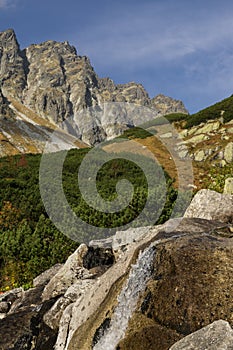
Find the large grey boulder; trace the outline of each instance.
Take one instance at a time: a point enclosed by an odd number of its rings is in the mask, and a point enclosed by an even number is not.
[[[225,194],[221,194],[212,190],[202,189],[195,196],[192,201],[190,205],[185,212],[184,217],[189,218],[199,218],[218,221],[225,223],[233,223],[233,195]]]
[[[187,336],[176,343],[169,350],[233,350],[233,331],[228,322],[222,320],[218,320],[207,326]]]
[[[112,247],[115,252],[118,251],[123,250],[129,245],[134,242],[141,240],[143,237],[143,236],[147,234],[150,228],[151,227],[141,227],[137,228],[133,228],[123,231],[117,231],[114,237],[113,236]]]
[[[44,321],[50,328],[54,330],[58,330],[60,321],[66,308],[71,304],[82,298],[85,294],[85,293],[88,289],[94,282],[94,280],[88,279],[86,280],[80,280],[74,284],[70,286],[64,295],[64,296],[60,297],[52,307],[45,315],[44,317]]]
[[[35,278],[34,277],[33,283],[33,287],[36,287],[40,285],[45,285],[51,280],[54,275],[56,275],[63,265],[61,264],[57,264],[55,265],[49,269],[45,271]]]
[[[151,275],[144,286],[134,310],[129,320],[126,332],[119,341],[118,350],[143,350],[148,349],[167,350],[182,338],[219,319],[224,319],[233,325],[231,308],[232,302],[232,263],[233,242],[228,232],[230,225],[198,218],[185,218],[183,219],[171,219],[166,224],[148,228],[135,235],[124,247],[119,246],[120,252],[117,261],[111,266],[105,265],[111,262],[111,249],[91,247],[82,244],[46,286],[39,283],[37,287],[23,293],[22,297],[14,302],[10,310],[0,322],[0,349],[5,350],[11,349],[60,350],[91,350],[104,329],[113,317],[118,301],[118,297],[128,279],[132,266],[137,264],[139,251],[144,251],[150,244],[155,247],[151,269]],[[97,274],[93,271],[99,266],[95,264],[103,264],[107,269],[101,274]],[[122,317],[130,304],[133,294],[127,293],[126,307],[122,311]],[[228,335],[223,326],[223,332],[227,339]],[[146,257],[145,266],[151,261]],[[226,349],[215,343],[220,347],[212,349]],[[3,302],[8,301],[5,294]],[[121,323],[118,330],[121,331]]]
[[[80,279],[85,279],[92,276],[87,269],[83,268],[83,257],[88,253],[88,248],[85,244],[81,244],[75,252],[69,257],[64,265],[59,270],[46,286],[43,292],[43,300],[48,300],[55,297],[63,295],[71,285],[76,283]]]
[[[147,284],[146,291],[142,293],[136,309],[131,318],[126,333],[119,345],[119,350],[137,350],[148,349],[165,350],[181,338],[222,317],[232,323],[232,317],[228,307],[232,302],[232,274],[231,269],[233,248],[231,239],[224,236],[228,229],[228,225],[202,219],[194,219],[186,218],[181,221],[173,220],[168,224],[148,229],[140,239],[129,244],[126,249],[122,250],[115,264],[93,283],[87,291],[84,298],[76,302],[66,311],[62,320],[69,320],[69,327],[61,321],[58,336],[61,347],[57,346],[56,350],[74,350],[78,348],[84,350],[91,349],[99,330],[104,327],[112,316],[117,303],[117,298],[132,264],[135,264],[138,251],[143,250],[153,241],[156,246],[156,253],[152,275]],[[69,333],[63,330],[65,326]],[[218,305],[221,299],[221,306]]]

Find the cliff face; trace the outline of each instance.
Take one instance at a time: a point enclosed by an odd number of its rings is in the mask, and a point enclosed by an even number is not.
[[[5,96],[10,95],[14,96],[20,99],[22,96],[23,91],[26,85],[27,77],[27,61],[25,55],[25,51],[21,51],[14,32],[13,30],[7,30],[7,31],[0,33],[0,78],[3,92]]]
[[[151,99],[141,84],[132,83],[116,85],[110,78],[99,78],[93,69],[88,58],[77,55],[76,49],[67,42],[60,43],[53,41],[49,41],[36,45],[32,45],[21,51],[14,32],[12,29],[0,33],[0,75],[1,89],[4,96],[12,103],[16,102],[45,120],[45,124],[49,122],[56,125],[70,117],[75,120],[66,131],[70,132],[76,137],[90,144],[98,142],[118,135],[130,125],[135,126],[134,121],[130,120],[125,116],[112,121],[111,116],[102,118],[89,111],[87,117],[83,118],[78,114],[85,108],[97,106],[103,111],[103,102],[127,102],[150,107],[156,109],[157,113],[162,115],[173,112],[188,113],[182,102],[162,95]],[[16,116],[20,115],[15,111]]]

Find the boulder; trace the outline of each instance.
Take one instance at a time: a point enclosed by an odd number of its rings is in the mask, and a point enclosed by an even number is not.
[[[33,282],[33,286],[36,287],[40,285],[44,285],[48,283],[54,275],[56,275],[59,270],[60,270],[63,265],[61,264],[57,264],[55,265],[49,269],[45,271],[34,279]]]
[[[137,228],[131,228],[127,230],[123,231],[117,231],[112,241],[112,247],[115,252],[125,249],[127,245],[129,245],[134,242],[139,241],[142,239],[145,234],[147,234],[150,228],[151,227],[141,227]]]
[[[193,233],[191,225],[189,229],[186,221],[186,235],[161,241],[157,246],[153,274],[147,284],[147,288],[139,300],[138,305],[131,318],[126,333],[118,346],[118,350],[137,349],[147,349],[166,350],[173,345],[175,339],[179,339],[221,318],[225,319],[233,326],[233,320],[230,306],[233,302],[233,291],[232,282],[233,274],[231,270],[233,247],[232,238],[221,237],[224,230],[217,226],[210,226],[203,224],[203,233]]]
[[[66,308],[71,304],[82,298],[85,294],[85,293],[90,286],[90,285],[94,283],[94,280],[79,280],[79,281],[74,284],[75,285],[70,286],[64,295],[64,296],[60,297],[52,307],[45,315],[44,317],[44,321],[51,329],[56,330],[58,331],[59,327],[60,321]]]
[[[41,297],[44,286],[41,285],[30,290],[26,291],[21,299],[17,299],[4,319],[0,320],[0,349],[3,350],[16,349],[14,350],[23,349],[27,349],[42,350],[40,349],[52,350],[56,340],[57,334],[43,322],[43,316],[52,306],[55,300],[52,299],[43,303]]]
[[[232,163],[233,161],[233,142],[229,142],[225,148],[224,155],[224,159],[225,159],[227,163]]]
[[[136,259],[139,250],[144,250],[149,244],[153,244],[156,248],[152,274],[147,283],[146,288],[139,299],[137,305],[130,318],[126,332],[119,343],[117,349],[121,350],[136,349],[147,349],[166,350],[181,338],[217,320],[222,318],[233,324],[232,312],[229,307],[233,302],[233,291],[232,283],[233,273],[231,268],[233,261],[233,243],[227,224],[202,219],[184,218],[177,227],[173,224],[150,228],[140,241],[131,243],[126,251],[122,253],[115,264],[90,287],[86,294],[84,299],[73,304],[69,327],[69,334],[64,335],[67,342],[64,348],[70,350],[81,349],[85,350],[92,349],[97,333],[101,334],[100,330],[106,328],[114,313],[119,293],[126,281],[131,264],[135,264]],[[126,303],[130,308],[131,297],[129,293]]]
[[[217,192],[209,190],[203,189],[198,192],[193,199],[191,203],[185,212],[184,217],[191,218],[200,218],[219,221],[225,223],[233,223],[233,196],[226,194],[221,194]]]
[[[197,350],[201,349],[210,350],[233,350],[233,331],[231,327],[228,322],[222,320],[218,320],[207,326],[187,336],[179,341],[170,348],[170,350]]]
[[[24,292],[23,288],[17,288],[12,290],[11,290],[4,293],[0,295],[0,302],[4,301],[9,303],[12,304],[17,300],[22,298],[24,294]]]
[[[225,182],[224,189],[223,193],[226,194],[233,195],[233,178],[231,177],[230,177],[226,179]]]
[[[194,153],[194,160],[200,162],[204,161],[207,157],[208,155],[205,154],[204,150],[201,150]]]
[[[88,252],[88,248],[85,244],[81,244],[73,254],[69,257],[64,265],[59,270],[50,281],[45,288],[43,292],[43,300],[48,300],[55,297],[63,295],[71,285],[81,279],[91,278],[92,274],[88,270],[83,267],[83,259],[87,252]]]

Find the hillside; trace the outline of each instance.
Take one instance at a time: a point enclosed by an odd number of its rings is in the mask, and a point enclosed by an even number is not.
[[[178,173],[182,168],[182,178],[187,186],[183,190],[207,188],[222,192],[226,178],[231,177],[233,172],[233,159],[231,151],[232,143],[233,119],[225,123],[216,110],[216,118],[189,128],[184,128],[183,116],[171,114],[166,117],[172,119],[175,127],[183,137],[174,143],[174,138],[167,129],[171,124],[160,125],[159,119],[152,121],[143,128],[131,128],[124,132],[121,138],[110,141],[103,146],[103,151],[107,152],[110,158],[117,152],[120,158],[125,156],[127,151],[133,161],[141,157],[147,164],[154,161],[147,158],[149,149],[168,174],[167,181],[168,188],[166,205],[162,214],[157,223],[161,223],[168,219],[173,203],[177,196],[177,189],[181,187],[178,177]],[[0,194],[1,201],[0,222],[1,234],[0,250],[4,263],[0,269],[0,287],[15,286],[22,284],[28,284],[40,272],[61,260],[60,251],[63,251],[62,262],[71,252],[75,245],[60,233],[47,217],[40,195],[38,174],[41,155],[17,155],[2,158],[0,162],[1,189]],[[69,151],[63,171],[64,180],[63,184],[65,193],[70,204],[77,214],[90,224],[115,227],[129,222],[142,210],[147,193],[145,179],[141,173],[130,162],[126,164],[119,159],[107,163],[99,173],[97,180],[98,189],[105,200],[115,198],[116,182],[125,177],[135,184],[135,195],[130,208],[120,214],[112,215],[100,213],[88,207],[81,198],[76,177],[78,168],[89,149]],[[194,173],[194,186],[192,186],[187,159],[191,157],[192,161],[192,169]],[[28,246],[35,251],[27,262],[28,251],[24,251],[25,238]],[[177,162],[171,152],[175,144],[179,161],[179,168],[177,168]],[[50,249],[46,242],[52,243],[55,238],[58,244],[56,250]],[[15,250],[15,239],[8,239],[17,235],[18,249]],[[42,237],[38,238],[38,233],[44,231]],[[213,116],[215,106],[210,107]],[[90,169],[94,167],[94,163],[90,163]],[[33,260],[40,255],[40,260]],[[19,260],[22,264],[19,271]],[[26,235],[23,241],[21,235]],[[37,243],[40,247],[40,253],[38,250]]]
[[[232,279],[233,275],[233,195],[232,185],[233,163],[233,95],[190,116],[182,102],[160,94],[151,99],[142,85],[136,83],[116,84],[110,79],[98,77],[87,57],[79,56],[75,48],[67,42],[46,41],[21,50],[14,31],[8,30],[0,34],[0,349],[57,350],[131,350],[232,349],[233,335],[233,320],[231,303],[233,299]],[[229,180],[229,191],[222,193],[226,178]]]
[[[76,178],[79,165],[91,144],[95,144],[106,139],[112,139],[103,145],[103,151],[114,158],[116,153],[123,158],[128,151],[133,162],[140,157],[148,167],[154,156],[166,172],[167,188],[166,205],[157,222],[162,223],[168,218],[177,195],[177,190],[186,191],[192,189],[210,188],[221,192],[226,178],[232,176],[233,168],[233,139],[232,96],[193,115],[188,115],[182,102],[160,95],[150,99],[147,93],[141,85],[133,83],[116,85],[108,78],[99,78],[94,71],[88,59],[77,55],[76,49],[68,43],[59,43],[51,41],[20,50],[14,31],[9,30],[0,34],[0,75],[1,79],[0,102],[0,156],[8,155],[0,161],[1,188],[0,217],[1,240],[0,245],[1,260],[0,275],[0,288],[29,283],[35,275],[57,262],[65,259],[75,246],[72,242],[63,237],[47,217],[39,192],[39,173],[40,156],[24,155],[28,153],[40,153],[56,128],[56,140],[53,150],[76,148],[84,148],[79,151],[72,151],[68,153],[63,176],[65,192],[71,206],[85,221],[98,226],[113,227],[124,225],[134,219],[145,205],[146,187],[141,173],[128,162],[125,166],[120,160],[109,162],[100,172],[98,189],[105,200],[113,200],[116,195],[115,189],[118,181],[126,176],[135,184],[135,195],[129,208],[118,215],[105,215],[89,208],[81,198]],[[145,108],[146,116],[136,107],[128,111],[123,104],[119,109],[107,108],[107,102],[129,102]],[[56,251],[48,247],[48,242],[52,243],[56,239],[59,243]],[[29,256],[29,252],[23,248],[26,243],[34,253]],[[65,118],[70,118],[74,112],[72,122],[65,123]],[[122,134],[123,139],[111,137]],[[43,231],[43,235],[39,239],[38,234]],[[83,115],[83,107],[88,113]],[[147,113],[153,107],[153,113]],[[55,181],[56,173],[51,180]],[[59,251],[63,251],[61,259]],[[14,247],[17,240],[18,248]],[[94,164],[90,164],[91,170]]]
[[[222,192],[223,190],[225,178],[232,176],[233,170],[233,97],[231,96],[223,100],[192,115],[186,115],[178,113],[173,113],[166,115],[162,118],[159,117],[146,123],[141,125],[141,128],[135,128],[128,130],[123,133],[123,137],[132,140],[139,142],[142,146],[151,151],[157,158],[161,164],[175,181],[175,186],[178,186],[177,170],[171,155],[171,150],[174,146],[179,160],[185,164],[186,160],[191,158],[194,175],[194,182],[196,189],[207,188],[213,189]],[[124,141],[117,147],[121,150],[128,147]],[[180,137],[175,140],[172,134],[173,128],[176,130],[175,137]],[[144,149],[141,149],[139,153],[145,153]],[[111,145],[106,147],[111,150]],[[168,128],[166,131],[166,122]],[[169,123],[172,125],[170,128]]]

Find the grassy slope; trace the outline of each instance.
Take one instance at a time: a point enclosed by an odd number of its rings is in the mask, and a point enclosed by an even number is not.
[[[76,245],[59,232],[48,220],[40,198],[38,183],[38,168],[41,156],[23,156],[7,157],[0,160],[0,287],[14,287],[28,283],[39,273],[58,261],[64,261]],[[151,137],[144,127],[152,127],[160,124],[164,120],[159,117],[156,121],[152,121],[143,127],[128,130],[124,133],[123,137],[129,140],[135,139],[141,146],[141,155],[143,156],[145,147],[153,153],[172,179],[176,179],[174,185],[177,186],[177,175],[174,162],[166,147],[155,137]],[[65,166],[66,179],[64,181],[64,190],[74,210],[82,214],[84,219],[92,217],[93,222],[103,225],[109,225],[107,218],[94,212],[90,213],[86,207],[75,205],[81,200],[74,184],[77,176],[77,167],[88,150],[69,151]],[[232,96],[193,115],[173,114],[166,116],[166,119],[179,127],[185,127],[189,128],[212,119],[222,117],[225,122],[232,120],[233,112],[233,98]],[[212,167],[208,162],[193,163],[196,182],[199,188],[210,188],[222,192],[225,177],[232,176],[233,166],[231,163],[223,168]],[[135,180],[139,193],[145,186],[141,183],[142,175],[132,166],[127,169],[114,162],[102,169],[101,176],[102,182],[98,187],[102,195],[106,198],[110,198],[115,187],[117,179],[121,178],[123,170],[127,172],[130,178]],[[121,222],[131,217],[132,213],[128,211],[122,214]],[[119,151],[125,151],[125,144],[119,141],[118,147]],[[113,224],[119,220],[119,216],[112,216]],[[111,143],[109,143],[104,150],[111,152]],[[139,209],[143,205],[143,201],[135,203]],[[171,192],[170,200],[175,199],[175,192]],[[162,220],[167,218],[165,213]]]

